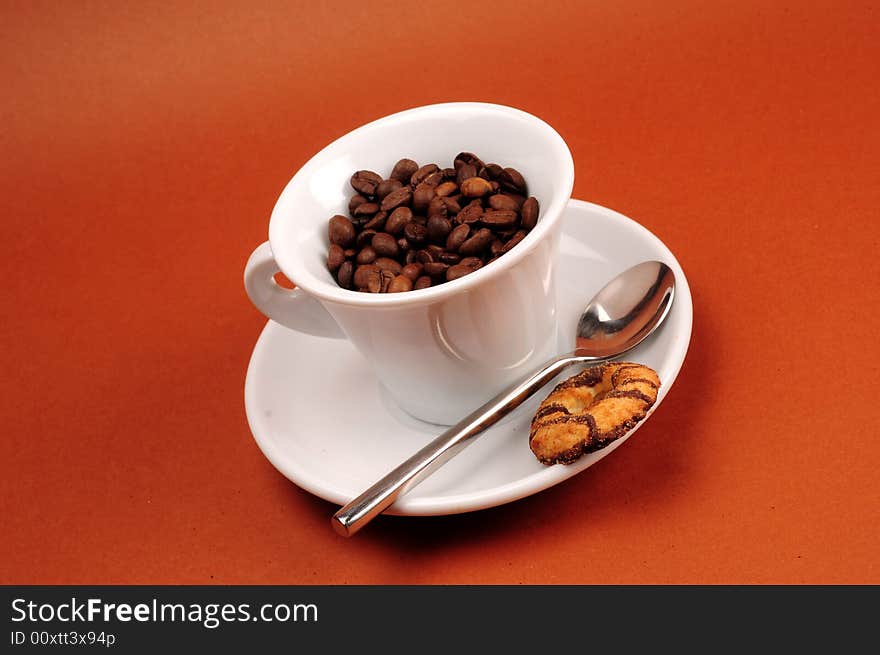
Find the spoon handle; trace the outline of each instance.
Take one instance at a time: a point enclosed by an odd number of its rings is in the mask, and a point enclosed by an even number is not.
[[[392,504],[401,495],[418,484],[473,441],[474,437],[509,413],[541,387],[563,370],[573,364],[586,361],[594,361],[598,358],[579,356],[574,352],[552,360],[522,381],[502,392],[432,441],[334,514],[330,522],[336,531],[345,536],[351,536]]]

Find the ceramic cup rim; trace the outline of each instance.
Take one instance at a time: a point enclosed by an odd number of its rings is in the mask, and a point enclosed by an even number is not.
[[[516,108],[497,104],[477,102],[455,102],[426,105],[394,113],[362,125],[331,142],[307,161],[287,183],[272,211],[269,226],[269,239],[273,254],[280,270],[302,290],[315,298],[349,306],[391,307],[420,305],[436,302],[489,281],[504,273],[530,254],[561,220],[565,207],[571,196],[574,180],[574,162],[568,146],[556,130],[538,117]],[[542,134],[544,143],[560,166],[550,174],[559,176],[557,190],[550,199],[542,198],[541,217],[537,224],[517,246],[492,263],[466,276],[425,289],[393,294],[369,294],[346,289],[317,278],[306,269],[291,242],[283,237],[283,222],[290,213],[296,211],[291,202],[298,186],[306,183],[317,168],[335,152],[372,131],[405,120],[430,120],[434,117],[467,116],[475,113],[492,114],[507,118],[514,118]]]

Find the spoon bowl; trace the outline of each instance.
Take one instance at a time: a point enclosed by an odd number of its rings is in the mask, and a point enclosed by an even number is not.
[[[638,345],[659,327],[668,314],[674,298],[675,279],[672,270],[660,261],[647,261],[625,270],[606,284],[589,302],[579,318],[574,350],[550,361],[525,379],[499,394],[428,444],[334,514],[330,522],[335,531],[344,536],[351,536],[391,505],[401,495],[418,484],[473,441],[476,436],[508,414],[562,371],[576,364],[605,361],[618,357]]]

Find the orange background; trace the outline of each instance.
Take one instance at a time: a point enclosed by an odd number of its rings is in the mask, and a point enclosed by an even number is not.
[[[880,583],[880,423],[878,419],[880,190],[880,16],[870,2],[733,2],[288,3],[4,2],[0,6],[0,185],[2,256],[0,503],[3,583]],[[243,293],[242,271],[250,251],[266,238],[269,212],[286,181],[315,151],[363,122],[409,107],[449,100],[484,100],[515,106],[544,118],[566,138],[577,165],[574,196],[613,208],[639,221],[671,247],[690,280],[695,308],[693,340],[682,373],[664,403],[635,438],[601,463],[557,487],[509,505],[472,514],[435,518],[382,517],[352,540],[340,539],[328,526],[333,506],[302,491],[276,472],[254,444],[245,417],[242,387],[251,350],[265,322]]]

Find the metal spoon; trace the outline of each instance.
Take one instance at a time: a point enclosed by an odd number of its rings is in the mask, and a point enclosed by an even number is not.
[[[424,447],[334,514],[331,523],[336,532],[350,537],[388,507],[401,495],[418,484],[469,444],[475,436],[505,416],[564,369],[579,363],[593,363],[614,358],[637,346],[660,325],[667,315],[674,298],[674,274],[668,266],[658,261],[648,261],[628,269],[607,283],[588,304],[579,320],[574,351],[551,360],[530,376],[501,393]]]

